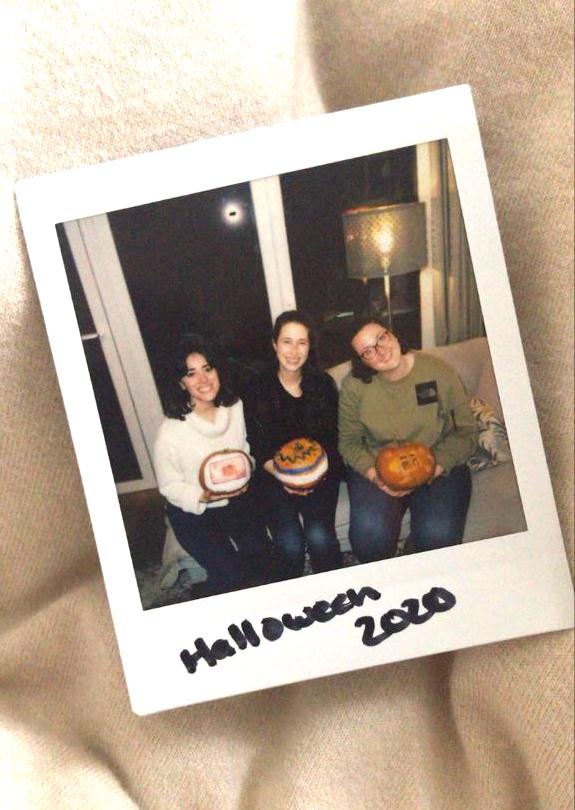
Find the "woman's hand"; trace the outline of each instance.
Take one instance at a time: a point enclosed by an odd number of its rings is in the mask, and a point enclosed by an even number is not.
[[[429,481],[428,484],[429,484],[434,480],[440,476],[445,472],[444,468],[439,464],[436,464],[436,465],[433,476],[432,477]]]
[[[389,488],[379,477],[375,467],[371,467],[365,472],[365,477],[382,491],[392,497],[403,497],[412,493],[413,489],[397,491]]]
[[[292,495],[306,496],[312,493],[314,489],[294,489],[287,486],[283,485],[284,490],[289,494]],[[273,459],[270,459],[263,464],[264,469],[273,476],[277,478],[274,466]]]
[[[249,484],[246,484],[244,487],[236,492],[228,494],[218,494],[209,492],[205,490],[202,493],[199,499],[200,502],[209,503],[215,502],[217,501],[226,500],[237,497],[243,494],[248,490]]]
[[[283,487],[286,492],[291,495],[305,496],[310,495],[313,491],[313,489],[294,489],[284,485]]]

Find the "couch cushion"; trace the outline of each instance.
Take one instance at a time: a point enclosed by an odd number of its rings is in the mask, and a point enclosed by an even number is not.
[[[474,393],[486,403],[492,407],[497,417],[504,422],[504,418],[498,391],[495,375],[492,362],[485,363],[477,386]]]
[[[456,370],[469,394],[476,394],[477,390],[485,368],[491,365],[490,354],[486,338],[480,337],[445,346],[428,348],[425,352],[441,358]],[[483,397],[488,403],[492,404],[488,397]]]
[[[514,469],[510,462],[496,467],[489,468],[474,474],[472,478],[472,496],[465,527],[464,540],[468,542],[526,531],[526,524]]]
[[[330,368],[326,370],[332,377],[336,383],[338,389],[341,389],[341,385],[344,379],[351,370],[351,361],[346,361]]]

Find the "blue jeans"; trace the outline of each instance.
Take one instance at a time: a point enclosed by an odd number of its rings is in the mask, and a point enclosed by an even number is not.
[[[312,569],[316,573],[337,569],[342,566],[342,557],[335,529],[335,515],[339,490],[339,480],[334,476],[323,480],[310,495],[291,495],[284,490],[283,485],[267,472],[263,472],[259,477],[257,490],[261,503],[265,521],[272,535],[276,560],[276,579],[281,580],[302,577],[304,570],[306,548],[309,553]]]
[[[402,519],[407,508],[411,509],[411,528],[409,542],[413,551],[426,551],[454,545],[461,543],[471,494],[471,477],[467,465],[452,468],[449,474],[440,476],[427,485],[420,486],[409,495],[398,498],[390,496],[349,467],[347,475],[350,503],[350,543],[357,559],[362,563],[391,558],[396,555]]]
[[[259,520],[257,507],[252,492],[230,499],[227,506],[208,508],[200,515],[184,511],[168,502],[166,509],[167,515],[179,543],[206,570],[208,577],[207,586],[210,594],[224,593],[242,588],[263,584],[271,579],[270,545],[263,523]]]

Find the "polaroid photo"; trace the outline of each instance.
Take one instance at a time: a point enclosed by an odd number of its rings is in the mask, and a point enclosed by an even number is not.
[[[18,182],[19,210],[95,535],[133,711],[144,714],[307,679],[572,626],[573,591],[520,340],[470,88],[460,86]]]

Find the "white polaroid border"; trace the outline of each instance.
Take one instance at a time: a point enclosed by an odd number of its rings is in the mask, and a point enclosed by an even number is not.
[[[510,290],[471,92],[466,85],[219,138],[107,163],[21,181],[17,186],[18,205],[95,534],[133,711],[144,714],[263,688],[526,635],[568,628],[573,625],[573,592]],[[58,223],[410,145],[448,139],[488,338],[528,531],[419,554],[151,610],[143,610],[55,229]],[[434,587],[446,589],[456,597],[456,604],[422,624],[413,624],[374,646],[365,646],[356,619],[373,616],[378,634],[380,616],[410,598],[420,598]],[[280,619],[284,613],[301,614],[303,607],[369,586],[381,595],[328,620],[297,631],[287,630],[273,641],[263,636],[262,618]],[[262,643],[242,649],[232,642],[235,653],[210,666],[202,659],[192,675],[179,658],[183,648],[193,653],[199,637],[212,647],[218,638],[230,642],[228,627],[249,620]],[[268,623],[269,637],[279,634],[278,624]]]

